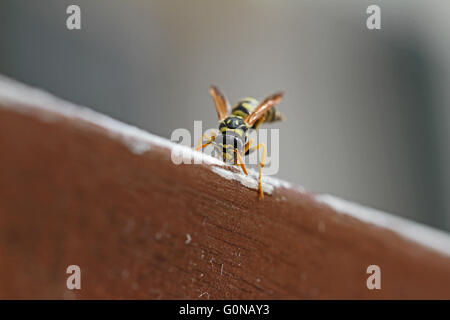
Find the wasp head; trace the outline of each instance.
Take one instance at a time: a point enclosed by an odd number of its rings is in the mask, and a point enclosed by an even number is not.
[[[237,160],[236,152],[242,155],[244,148],[244,144],[243,140],[240,136],[233,132],[225,131],[216,136],[214,142],[212,143],[214,147],[214,156],[229,164],[235,164]]]

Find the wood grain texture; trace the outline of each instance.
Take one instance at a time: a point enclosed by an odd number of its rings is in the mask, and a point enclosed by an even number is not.
[[[0,298],[104,299],[108,298],[177,299],[313,299],[450,298],[450,259],[429,249],[408,241],[389,231],[338,213],[314,200],[314,195],[280,188],[260,201],[255,190],[248,189],[237,182],[223,179],[209,169],[207,165],[174,165],[170,160],[170,150],[155,146],[143,155],[132,154],[121,142],[109,137],[101,128],[61,117],[51,122],[42,121],[33,115],[27,115],[0,108]],[[82,273],[82,290],[66,290],[66,267],[72,264],[80,265]],[[382,290],[368,290],[366,286],[366,267],[372,264],[380,265],[382,272]]]

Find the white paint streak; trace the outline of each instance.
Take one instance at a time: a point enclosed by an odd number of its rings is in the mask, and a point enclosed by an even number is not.
[[[247,169],[249,175],[247,176],[241,172],[233,172],[224,168],[220,167],[211,167],[211,170],[222,177],[229,180],[235,180],[239,182],[246,187],[252,189],[258,190],[258,180],[259,172],[252,169]],[[301,193],[305,192],[304,188],[300,186],[294,185],[288,182],[269,176],[264,176],[264,168],[263,170],[261,181],[262,188],[264,193],[268,194],[272,194],[275,188],[282,188],[294,190]]]
[[[131,152],[140,155],[150,150],[152,145],[154,145],[168,149],[172,151],[175,147],[183,157],[183,159],[190,160],[192,164],[201,162],[210,165],[214,165],[227,166],[220,160],[182,145],[177,144],[133,126],[124,123],[85,107],[76,105],[56,97],[46,92],[23,84],[6,77],[0,75],[0,101],[13,103],[14,106],[4,106],[14,108],[14,110],[25,113],[35,113],[46,121],[55,121],[54,114],[84,121],[102,128],[106,130],[110,137],[117,138],[125,144]],[[212,167],[212,171],[228,179],[233,179],[238,181],[245,186],[252,189],[257,189],[257,179],[258,173],[253,170],[249,170],[249,177],[242,174],[234,173],[222,168]],[[271,194],[274,188],[282,187],[285,188],[293,188],[290,183],[274,178],[263,175],[263,180],[262,185],[264,193]],[[43,113],[38,111],[47,111],[51,113]],[[298,191],[304,191],[300,187]]]
[[[175,146],[183,152],[183,156],[190,158],[199,160],[206,164],[223,164],[220,160],[194,150],[185,146],[179,145],[161,137],[152,134],[136,127],[123,123],[110,117],[94,111],[86,107],[81,106],[65,101],[46,92],[26,85],[1,75],[0,76],[0,102],[8,102],[14,104],[13,106],[6,105],[1,107],[14,108],[15,111],[25,113],[35,113],[46,121],[54,121],[55,117],[51,113],[58,115],[74,119],[78,119],[105,129],[111,137],[120,139],[133,153],[142,154],[149,150],[153,144],[154,145],[172,150]],[[49,113],[43,113],[38,111],[48,111]]]
[[[187,239],[185,240],[185,244],[189,244],[190,243],[192,239],[190,235],[191,234],[186,234]]]
[[[248,170],[249,175],[247,177],[245,174],[238,172],[233,172],[229,170],[219,167],[211,167],[212,171],[224,178],[230,180],[235,180],[239,182],[246,187],[257,190],[258,186],[257,176],[255,177],[256,172],[253,170]],[[263,192],[271,195],[274,189],[274,185],[267,183],[263,176],[261,183]]]
[[[369,223],[391,230],[407,239],[431,248],[444,254],[450,257],[450,236],[449,234],[421,224],[377,210],[354,203],[329,195],[326,194],[322,195],[318,195],[314,198],[320,202],[328,205],[340,213],[354,217],[362,221]]]
[[[258,180],[259,172],[252,169],[247,169],[248,173],[248,176],[241,172],[233,172],[225,168],[219,167],[211,167],[211,170],[215,173],[226,179],[231,180],[235,180],[239,182],[246,187],[252,189],[258,190]],[[264,175],[264,169],[263,169],[261,181],[262,188],[264,193],[268,194],[272,194],[275,188],[282,188],[294,190],[301,193],[305,192],[304,188],[300,186],[294,185],[290,183],[274,177]]]
[[[209,301],[209,293],[208,292],[204,292],[202,293],[197,297],[199,298],[203,297],[205,294],[206,296]]]

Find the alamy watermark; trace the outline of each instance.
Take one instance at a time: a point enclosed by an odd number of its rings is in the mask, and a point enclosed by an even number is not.
[[[379,289],[378,290],[382,289],[381,288],[381,270],[379,266],[377,265],[371,265],[367,267],[366,273],[371,275],[367,278],[366,285],[369,290]]]
[[[68,30],[80,30],[81,28],[81,8],[77,5],[69,5],[66,10],[66,13],[69,15],[66,20],[66,26]]]
[[[367,7],[366,13],[369,14],[369,15],[366,21],[366,25],[367,29],[372,30],[380,30],[381,28],[381,10],[379,6],[377,5],[371,5]]]
[[[209,143],[206,147],[199,150],[206,154],[211,155],[218,159],[223,160],[223,153],[225,149],[220,148],[218,140],[223,138],[222,133],[217,129],[211,128],[203,131],[203,121],[194,121],[194,126],[193,137],[189,130],[184,128],[175,129],[172,133],[171,137],[171,141],[185,147],[173,147],[171,155],[172,162],[177,165],[182,164],[199,164],[204,163],[205,157],[192,157],[192,149],[199,145]],[[266,150],[264,169],[265,175],[273,175],[277,174],[279,169],[280,139],[279,129],[273,129],[262,128],[257,130],[249,129],[247,135],[247,140],[245,140],[245,136],[240,139],[242,143],[238,141],[234,143],[239,144],[237,150],[241,152],[242,159],[245,165],[259,165],[263,157],[264,148],[261,145],[267,146]],[[246,156],[245,145],[246,141],[248,145],[249,152]],[[261,147],[257,148],[258,144]]]
[[[69,265],[66,270],[66,273],[71,275],[67,278],[66,283],[66,285],[67,289],[72,290],[76,289],[79,290],[81,289],[81,270],[79,266],[77,265]]]

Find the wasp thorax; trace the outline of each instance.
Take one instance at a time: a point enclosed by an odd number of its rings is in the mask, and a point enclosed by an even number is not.
[[[236,116],[229,116],[220,122],[219,128],[222,132],[228,129],[239,130],[245,130],[248,128],[242,117]]]
[[[214,147],[214,154],[217,158],[222,160],[226,163],[235,164],[238,159],[236,152],[242,155],[244,148],[244,143],[242,138],[238,135],[232,132],[224,132],[224,133],[217,135],[213,143]]]

